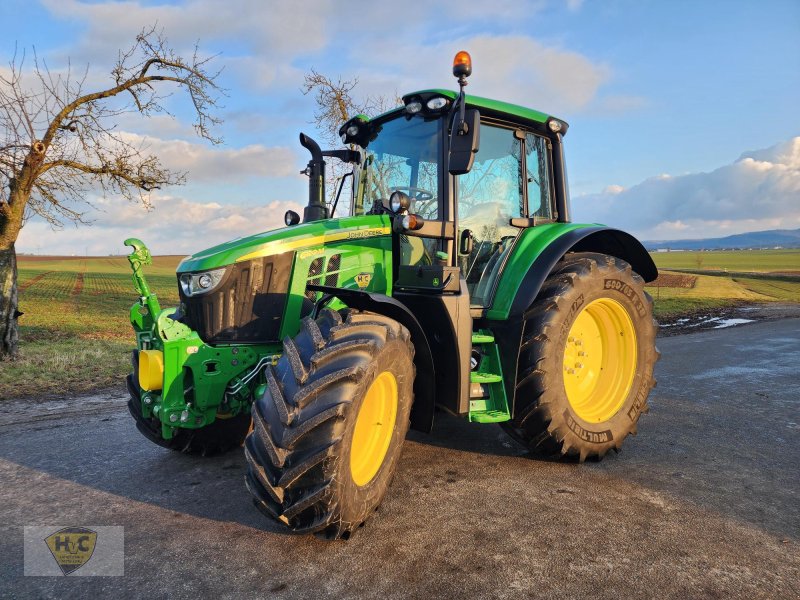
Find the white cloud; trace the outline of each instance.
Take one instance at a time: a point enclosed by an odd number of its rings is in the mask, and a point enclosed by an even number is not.
[[[45,223],[36,219],[26,224],[16,245],[18,252],[36,252],[60,254],[81,254],[102,255],[127,252],[122,243],[128,237],[140,237],[155,254],[190,254],[226,241],[284,226],[283,217],[286,210],[294,210],[302,214],[302,206],[293,201],[275,201],[259,206],[232,205],[213,202],[203,203],[193,202],[185,198],[167,195],[156,198],[153,210],[147,211],[141,205],[130,203],[118,198],[98,198],[92,202],[99,210],[88,216],[94,220],[93,225],[74,227],[68,224],[63,230],[55,232]]]
[[[672,176],[664,174],[650,178],[635,186],[621,191],[612,185],[599,194],[584,195],[573,199],[573,219],[589,222],[601,222],[628,230],[643,239],[684,239],[720,236],[763,229],[800,227],[800,136],[768,148],[744,153],[737,161],[710,172]]]
[[[394,90],[406,91],[454,83],[449,79],[450,61],[457,50],[466,49],[471,52],[477,69],[469,92],[560,112],[584,108],[610,78],[610,68],[579,53],[542,43],[526,35],[463,35],[467,25],[485,28],[492,23],[517,23],[522,9],[527,20],[548,4],[545,0],[528,1],[522,8],[517,0],[495,0],[488,12],[484,0],[407,1],[403,5],[402,37],[396,36],[397,5],[389,3],[368,3],[354,12],[328,0],[310,0],[300,6],[293,1],[230,0],[224,3],[211,0],[189,0],[180,4],[147,4],[138,1],[118,2],[83,2],[79,0],[45,0],[45,5],[55,17],[80,23],[87,27],[80,43],[68,51],[77,62],[116,58],[118,48],[126,46],[142,28],[158,25],[180,52],[186,52],[199,40],[203,51],[212,52],[216,44],[234,42],[234,54],[227,53],[214,61],[259,93],[269,88],[298,89],[304,72],[313,65],[332,76],[337,69],[351,70],[355,64],[363,93],[387,95]],[[603,101],[610,111],[624,111],[642,104],[641,97],[611,96]],[[359,42],[348,45],[332,32],[352,32]],[[580,2],[569,0],[569,10],[578,10]],[[319,52],[334,49],[324,57]]]
[[[468,93],[507,101],[558,114],[586,108],[596,99],[600,88],[610,80],[612,72],[608,65],[592,61],[582,54],[542,43],[530,37],[521,35],[476,35],[430,44],[404,44],[403,61],[397,61],[397,48],[391,45],[378,44],[358,56],[359,68],[357,73],[360,93],[364,95],[385,95],[392,90],[408,91],[446,86],[454,88],[458,86],[450,74],[452,58],[458,50],[469,50],[473,60],[473,74],[469,81]]]
[[[172,140],[147,137],[131,133],[123,133],[119,136],[136,147],[142,146],[147,152],[157,155],[164,166],[174,171],[187,172],[190,182],[210,182],[221,183],[235,181],[248,177],[281,177],[296,176],[298,172],[297,165],[300,161],[294,149],[282,147],[267,147],[259,144],[249,145],[239,148],[228,148],[199,143],[194,143],[183,140]]]
[[[121,40],[132,40],[140,30],[157,24],[159,28],[163,28],[173,43],[183,48],[191,47],[198,39],[207,41],[236,39],[250,51],[284,58],[321,49],[329,42],[328,33],[333,30],[327,26],[337,10],[332,0],[308,0],[300,5],[290,1],[229,0],[222,2],[211,0],[192,0],[179,4],[145,4],[137,1],[117,2],[83,2],[76,0],[45,0],[45,5],[53,16],[86,24],[87,30],[82,42],[83,50],[92,58],[119,47]]]

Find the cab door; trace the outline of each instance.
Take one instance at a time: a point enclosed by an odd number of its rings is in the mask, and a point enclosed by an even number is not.
[[[457,178],[456,193],[459,231],[469,230],[474,238],[471,254],[459,257],[459,264],[470,293],[472,307],[490,307],[497,280],[522,228],[510,225],[512,219],[518,219],[522,227],[532,223],[544,222],[552,219],[552,199],[550,147],[547,139],[532,132],[484,121],[481,125],[481,144],[471,171]]]

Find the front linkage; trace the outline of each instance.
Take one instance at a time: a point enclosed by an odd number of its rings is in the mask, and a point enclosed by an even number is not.
[[[131,306],[130,319],[136,335],[137,349],[134,354],[133,384],[137,387],[139,409],[144,420],[160,422],[162,440],[170,440],[182,429],[199,429],[212,425],[215,421],[249,413],[254,391],[263,384],[263,367],[276,361],[278,357],[272,347],[249,345],[227,345],[209,346],[202,341],[197,333],[182,322],[180,308],[161,309],[156,295],[151,292],[142,270],[143,266],[152,264],[152,257],[144,243],[131,237],[123,242],[134,249],[128,257],[132,269],[134,285],[139,294],[139,300]]]

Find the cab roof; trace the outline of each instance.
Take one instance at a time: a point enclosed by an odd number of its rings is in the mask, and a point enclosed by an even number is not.
[[[552,116],[536,110],[510,103],[467,94],[466,103],[468,107],[476,108],[484,114],[501,117],[507,117],[514,121],[528,122],[532,124],[545,125]],[[420,97],[429,98],[433,96],[442,96],[454,101],[458,95],[456,91],[441,89],[428,89],[410,93],[403,96],[403,101],[407,103],[412,97]],[[397,107],[375,118],[375,120],[380,119],[404,110],[404,107]]]

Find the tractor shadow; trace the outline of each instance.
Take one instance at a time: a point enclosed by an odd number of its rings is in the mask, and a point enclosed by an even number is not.
[[[428,434],[410,430],[407,439],[420,444],[476,454],[497,457],[524,458],[537,462],[568,464],[577,464],[579,460],[571,458],[547,456],[532,452],[514,440],[497,424],[470,423],[465,417],[459,417],[437,409],[434,421],[433,430]]]
[[[232,451],[219,456],[203,457],[178,453],[152,444],[139,433],[125,408],[89,417],[47,422],[27,428],[23,437],[0,427],[0,469],[10,475],[3,487],[27,491],[31,502],[40,494],[60,496],[65,507],[72,503],[86,506],[87,514],[103,513],[113,505],[137,510],[135,503],[142,503],[164,510],[163,517],[186,515],[222,522],[231,522],[266,533],[291,534],[285,527],[268,519],[255,507],[245,485],[246,462],[242,451]],[[49,508],[55,517],[61,511],[58,503]],[[105,514],[100,520],[110,518]]]
[[[242,452],[232,451],[220,456],[202,457],[178,453],[152,444],[138,432],[126,409],[121,407],[94,415],[29,424],[22,435],[0,427],[0,467],[12,473],[7,485],[35,496],[38,484],[30,485],[44,474],[48,493],[57,493],[87,506],[87,510],[103,513],[106,505],[136,506],[129,502],[142,503],[163,510],[166,517],[176,517],[183,514],[224,523],[233,523],[269,534],[294,535],[282,525],[267,518],[255,507],[245,486],[246,461]],[[555,461],[530,454],[495,425],[479,425],[442,412],[437,414],[434,430],[429,434],[410,432],[407,440],[422,447],[439,448],[468,453],[478,462],[489,464],[498,457],[527,458],[543,462]],[[439,467],[429,463],[425,470],[430,475]],[[54,517],[60,512],[55,504],[51,509]],[[430,451],[422,451],[434,463]]]

